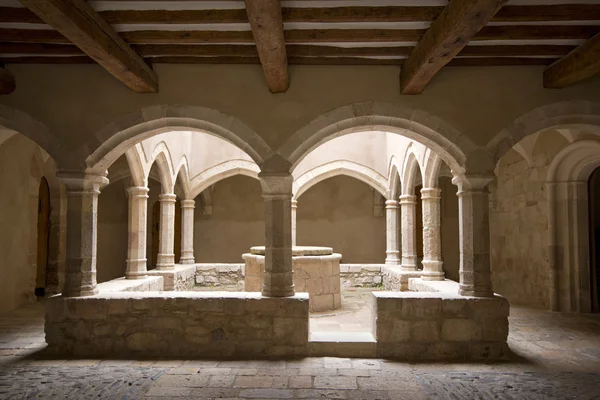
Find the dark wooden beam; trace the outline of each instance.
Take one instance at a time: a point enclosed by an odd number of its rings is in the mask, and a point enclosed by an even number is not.
[[[551,65],[545,70],[543,75],[544,87],[549,88],[562,88],[569,85],[583,80],[600,73],[600,34],[598,34],[591,39]]]
[[[460,52],[477,33],[495,14],[504,4],[508,0],[452,0],[423,36],[402,67],[400,79],[401,94],[419,94],[438,71]]]
[[[492,19],[493,22],[531,22],[538,21],[542,22],[565,21],[595,21],[600,20],[600,4],[552,4],[548,5],[511,5],[502,7]]]
[[[13,75],[9,71],[4,68],[4,65],[0,64],[0,95],[6,95],[11,93],[15,91],[16,87],[15,79]]]
[[[158,80],[154,71],[129,46],[114,30],[111,26],[100,17],[85,0],[21,0],[21,2],[74,44],[132,90],[141,93],[158,92]]]
[[[285,92],[289,86],[289,79],[288,68],[280,1],[278,0],[245,0],[246,10],[251,27],[254,40],[256,45],[268,88],[273,93],[278,93]]]

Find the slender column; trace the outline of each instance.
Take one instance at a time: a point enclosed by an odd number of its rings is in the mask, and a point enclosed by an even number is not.
[[[182,221],[181,226],[182,228],[181,255],[180,264],[195,264],[193,243],[194,241],[194,218],[195,200],[181,200],[181,217]]]
[[[439,280],[444,280],[445,274],[442,269],[441,246],[441,231],[440,211],[441,189],[437,188],[421,188],[423,228],[423,262],[422,260],[423,270],[422,279],[434,281]]]
[[[297,216],[297,200],[292,199],[291,202],[291,215],[292,237],[292,246],[296,246],[297,244],[297,230],[296,226]]]
[[[175,260],[174,259],[174,235],[176,194],[159,194],[160,208],[160,224],[159,228],[160,232],[159,241],[159,252],[157,258],[157,270],[167,270],[174,269]]]
[[[104,176],[90,175],[80,172],[60,171],[56,176],[65,184],[67,192],[67,225],[66,248],[67,255],[64,288],[62,292],[62,296],[90,296],[98,293],[96,279],[97,224],[97,215],[98,197],[101,187],[108,183],[108,179]]]
[[[402,269],[410,271],[417,271],[416,231],[416,195],[400,195],[401,216],[402,224],[401,223],[402,235]]]
[[[263,191],[263,196],[265,203],[265,268],[263,288],[262,292],[263,296],[279,297],[294,296],[294,288],[292,270],[292,230],[291,205],[293,177],[290,173],[260,172],[259,177]]]
[[[487,186],[493,179],[489,177],[469,177],[460,176],[453,178],[453,183],[458,184],[459,212],[460,276],[459,294],[467,296],[489,297],[493,295],[491,281],[490,258],[489,202]]]
[[[400,255],[398,238],[399,230],[398,224],[399,220],[398,217],[398,200],[388,200],[385,202],[386,216],[386,256],[385,263],[391,265],[400,265],[400,260],[399,255]]]
[[[147,233],[147,202],[149,189],[146,187],[137,187],[135,186],[128,189],[129,206],[128,225],[128,254],[126,274],[126,279],[144,279],[147,275],[146,243]]]

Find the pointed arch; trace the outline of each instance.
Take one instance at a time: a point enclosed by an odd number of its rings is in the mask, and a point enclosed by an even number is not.
[[[440,170],[442,163],[442,159],[434,152],[430,149],[427,149],[426,153],[425,164],[425,168],[423,173],[424,177],[423,183],[423,187],[432,188],[438,187],[440,185],[438,183]]]
[[[184,153],[179,160],[174,169],[174,181],[175,183],[179,177],[180,181],[184,194],[184,198],[188,199],[190,191],[189,168],[189,163],[186,155]]]
[[[333,161],[314,168],[306,172],[294,180],[293,189],[294,198],[296,199],[313,186],[322,181],[328,178],[341,175],[349,176],[357,179],[367,184],[377,191],[386,198],[388,197],[387,188],[388,182],[384,177],[375,171],[363,165],[349,161]]]
[[[388,171],[388,194],[387,198],[392,200],[396,200],[399,198],[401,190],[401,183],[400,176],[398,168],[398,162],[395,156],[391,156]]]
[[[412,145],[410,145],[406,152],[401,175],[402,191],[402,195],[410,195],[414,194],[414,190],[416,183],[417,171],[421,176],[421,182],[425,182],[423,174],[423,169],[419,161],[418,155],[416,153]]]
[[[221,180],[237,175],[243,175],[258,179],[259,167],[253,162],[245,160],[232,160],[214,166],[195,176],[190,182],[189,199],[194,199],[207,188]]]
[[[145,176],[146,182],[153,164],[156,163],[157,165],[161,180],[162,189],[163,193],[173,193],[175,180],[170,152],[165,142],[160,142],[155,147],[150,158]]]
[[[143,164],[140,152],[141,151],[139,144],[129,149],[125,153],[130,172],[134,186],[138,186],[147,187],[148,181],[147,174],[145,173]]]

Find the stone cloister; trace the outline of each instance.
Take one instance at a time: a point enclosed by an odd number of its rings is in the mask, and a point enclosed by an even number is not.
[[[215,111],[193,107],[152,107],[106,126],[95,137],[105,139],[81,162],[75,152],[61,153],[61,148],[32,144],[48,133],[28,116],[3,108],[3,160],[30,154],[32,177],[14,178],[30,181],[29,214],[36,215],[39,182],[42,176],[48,181],[51,203],[45,294],[61,293],[47,300],[46,337],[51,352],[83,356],[132,355],[223,357],[326,355],[415,359],[506,358],[508,301],[563,311],[592,311],[597,305],[596,273],[590,260],[587,181],[599,164],[595,103],[574,103],[547,106],[525,115],[497,135],[486,147],[477,147],[454,128],[431,115],[378,103],[358,104],[325,114],[298,131],[275,152],[242,122]],[[343,255],[336,286],[380,285],[384,290],[372,292],[372,331],[354,335],[340,332],[344,340],[309,330],[309,304],[318,297],[295,291],[292,250],[297,245],[330,246],[326,241],[310,242],[322,225],[302,234],[303,199],[313,188],[344,175],[369,186],[371,218],[380,218],[385,247],[377,260],[357,263]],[[196,237],[215,234],[198,230],[197,212],[208,216],[219,207],[216,188],[223,182],[240,176],[260,183],[264,214],[264,237],[245,234],[247,246],[236,252],[235,232],[225,233],[217,253],[228,259],[199,260],[197,255],[203,245]],[[264,272],[259,292],[244,291],[242,253],[264,243]],[[17,287],[13,308],[33,298],[35,276],[30,270]],[[337,231],[335,235],[371,246],[374,241],[358,232]],[[115,226],[112,202],[114,195],[126,206]],[[31,233],[29,263],[36,266],[36,235]],[[251,207],[253,199],[242,196],[231,200]],[[226,286],[234,282],[226,291],[202,290],[212,286]],[[455,219],[445,217],[444,209],[454,208]],[[517,265],[531,264],[530,270],[513,270]],[[572,237],[558,227],[571,226]],[[520,210],[517,219],[507,210]]]

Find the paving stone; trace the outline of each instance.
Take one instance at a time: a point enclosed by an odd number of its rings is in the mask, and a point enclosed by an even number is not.
[[[308,389],[300,389],[296,391],[297,398],[302,399],[347,399],[347,391],[341,390],[330,390]]]
[[[273,399],[287,399],[295,397],[293,391],[284,389],[245,389],[240,391],[239,396],[243,398]]]
[[[231,375],[220,375],[216,376],[211,376],[208,385],[210,387],[231,387],[235,379],[235,376]]]
[[[289,378],[289,387],[292,388],[312,388],[312,377],[310,376],[293,376]]]
[[[230,388],[195,388],[190,392],[190,396],[203,399],[214,398],[233,398],[238,397],[240,389]]]
[[[314,380],[314,387],[318,389],[357,389],[357,377],[339,376],[317,376]]]
[[[272,387],[273,383],[273,377],[267,376],[237,376],[233,386],[239,388],[267,388]]]
[[[165,387],[164,387],[153,387],[145,394],[148,396],[156,396],[187,397],[190,393],[192,389],[190,388]]]

